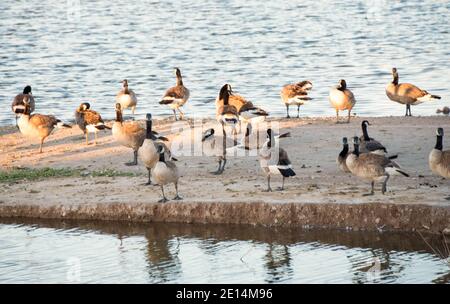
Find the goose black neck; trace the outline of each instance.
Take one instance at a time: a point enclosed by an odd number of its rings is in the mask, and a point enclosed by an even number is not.
[[[442,151],[443,147],[443,136],[441,135],[437,135],[436,143],[435,148],[435,149],[440,150]]]
[[[178,70],[176,74],[177,80],[177,86],[182,86],[183,84],[183,82],[181,74]]]
[[[159,160],[160,162],[164,162],[165,164],[165,153],[163,152],[164,153],[160,153],[159,156]]]
[[[122,112],[120,110],[116,110],[116,120],[117,122],[121,122],[123,121]]]
[[[365,141],[369,141],[370,139],[369,134],[368,136],[367,124],[365,123],[362,124],[362,128],[364,139]]]
[[[153,138],[152,133],[152,120],[147,120],[146,123],[146,139],[151,139]]]
[[[125,94],[129,94],[129,90],[128,85],[124,85],[123,89],[124,93]]]
[[[354,147],[354,149],[352,153],[358,157],[360,155],[359,150],[359,144],[355,144]]]
[[[339,155],[340,157],[344,157],[348,154],[349,148],[348,144],[344,144],[343,147],[343,148]]]
[[[393,73],[393,79],[392,83],[395,85],[398,85],[399,79],[398,73]]]
[[[228,105],[229,95],[228,89],[227,85],[224,85],[221,89],[219,93],[219,100],[223,100],[224,104],[224,105]]]

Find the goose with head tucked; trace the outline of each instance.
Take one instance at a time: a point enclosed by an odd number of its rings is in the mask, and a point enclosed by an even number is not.
[[[124,146],[133,149],[134,157],[132,162],[125,163],[125,165],[131,166],[132,165],[137,165],[138,151],[140,147],[141,147],[146,136],[146,132],[144,128],[140,126],[138,122],[132,121],[124,122],[123,120],[121,107],[120,103],[117,103],[115,108],[116,114],[116,119],[113,125],[112,130],[112,134],[114,139],[119,143]]]
[[[436,143],[434,147],[431,151],[429,155],[429,166],[431,170],[434,174],[442,176],[444,178],[450,178],[450,150],[443,150],[443,140],[444,132],[443,128],[438,128],[436,131]]]
[[[329,99],[331,104],[336,111],[336,122],[339,123],[339,111],[346,110],[348,111],[347,123],[350,123],[351,111],[355,104],[356,100],[352,92],[347,88],[347,82],[342,78],[337,86],[331,88],[329,95]]]
[[[165,93],[161,101],[158,103],[169,106],[172,110],[176,121],[178,119],[176,113],[177,109],[180,115],[180,120],[184,119],[184,114],[181,110],[181,107],[188,101],[190,94],[189,89],[184,86],[182,77],[181,72],[179,68],[175,68],[176,82],[176,86],[169,88]]]
[[[28,102],[24,101],[24,107],[18,107],[15,109],[15,113],[20,115],[17,124],[21,133],[26,137],[32,138],[36,138],[40,140],[40,144],[39,153],[42,153],[43,144],[45,139],[51,134],[55,127],[60,127],[71,128],[71,126],[63,122],[52,115],[34,114],[30,114],[31,108]]]
[[[135,92],[129,88],[128,80],[124,79],[122,82],[122,89],[117,93],[116,98],[116,103],[119,103],[122,111],[129,108],[131,109],[133,115],[134,115],[136,106],[137,106],[137,100]]]
[[[167,160],[166,157],[164,145],[158,145],[157,149],[159,155],[159,159],[153,169],[151,174],[152,178],[161,188],[163,198],[159,202],[163,203],[169,200],[165,197],[164,188],[165,185],[173,183],[175,187],[176,193],[174,200],[180,200],[183,198],[179,196],[178,189],[178,182],[180,177],[180,173],[176,165],[173,161]]]
[[[100,130],[111,129],[111,127],[107,126],[104,122],[99,113],[95,111],[90,109],[90,104],[86,102],[81,104],[75,111],[75,120],[80,129],[82,130],[85,135],[86,146],[88,143],[88,133],[95,133],[95,138],[94,143],[97,144],[97,134]]]
[[[312,99],[308,95],[308,91],[312,90],[312,82],[305,80],[307,81],[302,81],[297,83],[285,85],[282,89],[280,94],[282,102],[286,105],[286,114],[287,112],[286,118],[290,118],[289,111],[289,106],[297,106],[297,118],[299,118],[299,112],[300,106],[304,105],[308,101]]]
[[[396,68],[392,68],[392,73],[393,79],[386,87],[386,94],[390,100],[406,105],[406,112],[405,116],[412,116],[411,111],[411,105],[417,105],[427,101],[431,101],[442,98],[440,96],[431,94],[426,91],[421,89],[414,85],[409,83],[399,83],[399,76],[398,72]]]

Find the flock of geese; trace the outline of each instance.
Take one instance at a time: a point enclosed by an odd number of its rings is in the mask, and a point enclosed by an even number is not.
[[[266,130],[266,140],[261,142],[249,140],[253,134],[252,125],[265,120],[269,113],[234,92],[229,84],[224,84],[220,90],[215,102],[216,110],[216,118],[222,127],[219,133],[213,128],[204,131],[201,142],[204,154],[217,157],[218,169],[212,174],[220,174],[224,172],[227,160],[226,155],[234,149],[258,150],[260,165],[267,178],[267,191],[272,191],[270,181],[272,176],[282,176],[282,184],[279,190],[284,190],[285,179],[296,175],[286,150],[280,147],[280,139],[290,137],[290,133],[277,134],[270,128]],[[89,144],[89,133],[94,133],[95,137],[94,143],[97,144],[97,132],[110,128],[115,141],[133,150],[133,160],[125,165],[137,165],[139,158],[148,171],[148,185],[160,185],[163,197],[159,202],[164,202],[168,200],[164,192],[164,185],[174,184],[176,192],[175,200],[179,200],[178,185],[180,174],[170,149],[166,143],[169,140],[152,129],[152,115],[147,113],[145,129],[137,121],[123,121],[123,110],[130,109],[133,115],[138,102],[136,95],[125,78],[122,82],[122,89],[116,94],[115,113],[115,120],[112,127],[107,126],[99,113],[91,109],[89,103],[83,103],[75,110],[75,121],[84,134],[86,143]],[[372,182],[370,194],[374,194],[374,182],[382,182],[382,194],[386,192],[388,179],[393,175],[409,176],[394,160],[398,155],[388,155],[387,150],[381,143],[368,135],[369,122],[366,120],[362,122],[362,137],[353,137],[353,152],[349,151],[348,139],[344,137],[342,141],[343,147],[337,158],[338,167],[343,171]],[[31,86],[26,86],[21,94],[16,95],[12,103],[12,110],[16,115],[16,125],[24,136],[40,140],[39,152],[42,153],[43,143],[55,127],[72,127],[51,115],[34,114],[35,104]],[[406,116],[411,116],[411,105],[416,105],[439,97],[408,83],[399,83],[398,69],[392,68],[392,80],[386,87],[386,93],[390,100],[406,105]],[[180,69],[175,68],[176,85],[166,91],[159,104],[167,106],[172,110],[175,120],[185,118],[181,109],[190,97],[190,90],[184,86]],[[307,80],[284,86],[281,91],[281,101],[286,105],[286,117],[290,118],[289,106],[297,106],[297,117],[299,117],[301,106],[311,99],[308,95],[313,86],[310,81]],[[351,111],[356,102],[354,94],[348,89],[346,81],[342,78],[337,86],[331,88],[329,95],[330,103],[336,111],[336,123],[340,122],[339,111],[348,110],[347,123],[351,118]],[[436,145],[429,155],[429,166],[434,173],[446,178],[450,178],[450,150],[443,151],[443,129],[438,127]],[[245,133],[239,143],[236,138],[236,134],[241,131],[241,123],[246,124]],[[231,127],[231,136],[225,131]]]

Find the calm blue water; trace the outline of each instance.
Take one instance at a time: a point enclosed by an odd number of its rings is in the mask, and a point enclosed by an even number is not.
[[[45,0],[37,2],[4,0],[0,2],[0,101],[4,106],[0,112],[0,124],[12,124],[13,120],[9,108],[10,100],[28,84],[32,85],[38,112],[55,114],[64,119],[72,119],[74,109],[82,102],[88,101],[107,118],[113,118],[114,96],[120,88],[120,80],[128,77],[132,89],[137,93],[139,102],[137,118],[143,118],[146,112],[164,116],[171,112],[157,103],[167,87],[174,85],[173,66],[181,67],[186,86],[191,89],[191,98],[186,108],[187,115],[211,116],[214,112],[214,99],[221,85],[229,81],[236,91],[268,110],[275,116],[285,115],[285,107],[280,103],[279,92],[283,84],[310,78],[315,86],[311,94],[314,99],[304,110],[304,115],[335,115],[328,102],[328,89],[343,77],[357,97],[358,102],[354,112],[360,115],[404,115],[404,107],[389,101],[384,92],[384,86],[390,79],[390,68],[395,65],[399,70],[401,80],[414,83],[444,98],[438,103],[420,105],[412,110],[414,115],[433,115],[438,106],[449,105],[450,33],[449,19],[450,2],[438,0],[402,1],[375,0],[371,1],[213,1],[129,1],[123,2],[72,0],[65,1]]]
[[[168,283],[261,283],[450,283],[450,267],[440,260],[417,234],[350,232],[327,230],[297,230],[228,225],[199,225],[158,223],[138,224],[98,222],[24,221],[3,219],[0,223],[0,283]],[[435,249],[444,251],[441,240],[425,236]]]

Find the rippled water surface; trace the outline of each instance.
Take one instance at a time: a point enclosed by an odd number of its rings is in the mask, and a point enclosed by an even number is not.
[[[281,230],[235,225],[198,225],[157,223],[145,224],[44,221],[9,220],[3,219],[0,223],[0,283],[30,282],[41,283],[93,282],[132,283],[336,283],[450,283],[450,267],[434,254],[418,234],[403,234],[335,231],[329,230]],[[442,242],[434,237],[424,236],[433,247],[443,251]]]
[[[27,84],[32,85],[37,102],[37,112],[55,114],[64,119],[72,119],[74,110],[79,103],[88,101],[107,118],[113,118],[114,97],[120,86],[119,80],[127,78],[138,96],[138,119],[148,111],[158,115],[169,115],[169,110],[157,104],[166,88],[174,84],[173,66],[180,67],[185,78],[185,84],[191,91],[191,98],[185,108],[188,115],[212,116],[214,107],[213,101],[223,83],[230,82],[236,91],[266,109],[274,116],[284,115],[285,109],[280,101],[279,92],[283,84],[306,79],[312,80],[315,86],[310,95],[315,99],[303,109],[304,115],[326,116],[335,114],[328,104],[328,89],[344,77],[356,96],[358,102],[354,111],[360,115],[404,115],[404,107],[388,100],[384,92],[384,86],[390,79],[390,68],[395,65],[399,70],[401,80],[414,83],[444,98],[439,103],[423,104],[413,109],[413,114],[428,115],[434,114],[438,106],[448,105],[450,56],[450,2],[441,0],[399,1],[376,0],[370,1],[206,1],[67,1],[45,0],[31,3],[27,1],[3,0],[0,4],[0,101],[5,106],[0,109],[0,124],[12,124],[13,120],[9,107],[11,100]]]

